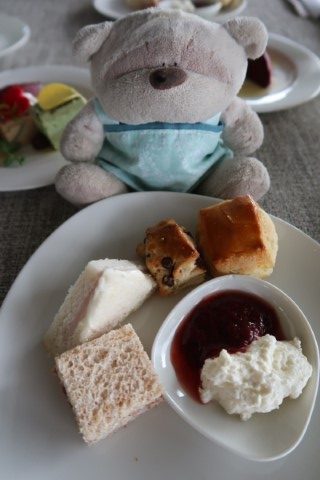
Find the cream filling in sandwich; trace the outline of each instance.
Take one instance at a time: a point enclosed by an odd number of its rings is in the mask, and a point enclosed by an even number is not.
[[[150,275],[144,273],[139,265],[126,260],[116,260],[107,259],[89,262],[75,283],[70,289],[52,324],[45,336],[44,341],[47,349],[54,355],[58,354],[84,342],[91,340],[112,329],[138,308],[153,292],[156,284]]]

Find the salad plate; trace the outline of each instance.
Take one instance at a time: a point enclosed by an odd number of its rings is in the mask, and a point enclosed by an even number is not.
[[[37,151],[30,146],[21,149],[21,153],[25,159],[22,165],[15,164],[9,167],[0,166],[0,192],[27,190],[45,186],[52,184],[59,169],[67,163],[59,152],[53,150]],[[57,66],[35,66],[4,71],[0,73],[0,89],[10,85],[30,82],[53,83],[53,82],[64,83],[76,88],[87,100],[92,95],[89,70],[81,68],[68,66]]]

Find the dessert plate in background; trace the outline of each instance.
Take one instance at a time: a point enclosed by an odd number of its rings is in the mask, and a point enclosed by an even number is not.
[[[320,60],[318,56],[305,47],[294,41],[280,35],[270,33],[267,50],[271,59],[273,71],[271,85],[266,89],[257,86],[250,81],[246,81],[239,95],[242,98],[257,112],[262,113],[289,109],[304,103],[316,97],[320,91]]]
[[[29,26],[24,23],[19,19],[15,17],[2,13],[0,13],[0,58],[6,55],[11,53],[20,48],[29,40],[30,36],[30,30]]]
[[[66,477],[70,480],[100,480],[104,475],[111,480],[171,479],[180,480],[211,479],[264,480],[274,479],[289,480],[319,480],[318,448],[320,433],[319,403],[317,403],[306,436],[293,455],[272,463],[258,463],[245,460],[212,443],[187,424],[166,404],[147,412],[123,429],[92,447],[85,446],[80,436],[71,410],[52,371],[52,366],[41,344],[43,335],[64,298],[68,288],[75,280],[89,260],[106,257],[134,259],[136,245],[143,239],[145,228],[165,218],[172,217],[191,231],[195,229],[198,210],[214,203],[213,199],[197,195],[162,192],[123,194],[103,201],[84,209],[72,217],[52,234],[30,259],[14,283],[2,307],[0,315],[0,398],[1,427],[0,432],[0,457],[2,477],[6,479],[53,480]],[[298,304],[309,320],[316,337],[320,339],[319,298],[320,245],[297,229],[281,220],[274,218],[279,238],[279,253],[275,269],[268,281],[282,289]],[[152,297],[127,320],[132,323],[148,352],[163,321],[169,312],[187,292],[168,298]]]
[[[230,4],[225,7],[220,8],[217,12],[214,10],[215,6],[204,7],[196,9],[195,13],[205,19],[220,23],[224,23],[229,20],[237,16],[241,15],[243,11],[247,5],[247,0],[233,0]]]
[[[247,4],[247,0],[233,0],[229,6],[222,8],[220,6],[214,5],[206,7],[196,8],[194,13],[206,19],[218,22],[224,22],[240,14],[245,8]],[[116,19],[123,17],[135,11],[127,6],[125,0],[93,0],[93,5],[96,11],[109,18]],[[167,8],[166,4],[164,8]]]
[[[55,151],[37,151],[30,146],[20,151],[26,159],[22,166],[17,165],[6,167],[0,167],[0,192],[11,191],[26,190],[40,187],[52,184],[59,169],[67,163],[59,152]],[[89,98],[92,94],[90,83],[90,75],[88,70],[80,68],[67,66],[36,66],[32,67],[22,68],[0,72],[0,89],[11,84],[39,81],[45,83],[57,82],[69,84],[77,89],[85,98]]]

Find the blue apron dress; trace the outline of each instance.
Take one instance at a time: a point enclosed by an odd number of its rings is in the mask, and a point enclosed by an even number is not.
[[[96,159],[96,163],[105,170],[112,173],[127,185],[136,191],[161,190],[188,192],[195,188],[210,172],[213,166],[225,156],[233,156],[232,151],[224,146],[221,137],[223,126],[220,121],[220,113],[203,123],[166,123],[158,122],[136,125],[122,124],[108,117],[104,111],[98,99],[94,99],[95,111],[104,128],[104,143]]]

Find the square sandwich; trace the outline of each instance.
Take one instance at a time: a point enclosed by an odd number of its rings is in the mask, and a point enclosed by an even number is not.
[[[122,427],[145,411],[160,403],[163,397],[163,390],[154,371],[150,360],[132,326],[128,324],[119,329],[111,331],[96,339],[78,346],[69,351],[63,353],[55,359],[57,373],[72,407],[81,433],[86,443],[91,444],[100,440]]]

